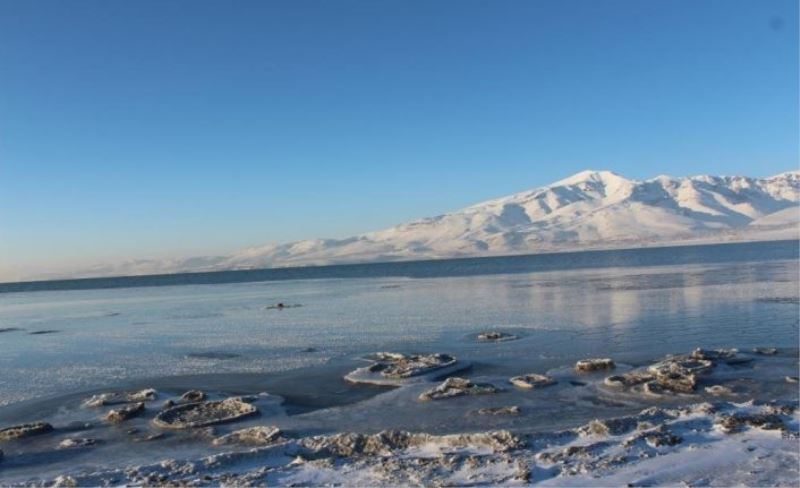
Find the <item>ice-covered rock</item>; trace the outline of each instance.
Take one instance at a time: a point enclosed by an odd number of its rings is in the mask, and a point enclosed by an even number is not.
[[[144,389],[139,391],[129,392],[111,392],[98,394],[93,396],[84,402],[84,406],[91,407],[96,407],[128,403],[148,402],[157,399],[157,392],[153,389]]]
[[[237,398],[230,398],[222,401],[182,404],[160,412],[153,420],[154,425],[164,428],[173,429],[184,429],[196,427],[202,427],[232,421],[256,414],[258,410],[254,405],[244,402]]]
[[[34,422],[30,423],[17,425],[0,429],[0,441],[5,441],[22,438],[48,433],[53,431],[53,428],[51,424],[44,422]]]
[[[145,406],[143,402],[139,402],[116,409],[110,410],[105,417],[107,421],[116,423],[125,421],[139,415],[144,412]]]
[[[438,377],[447,374],[466,368],[470,364],[459,362],[454,356],[439,353],[431,354],[414,354],[410,355],[388,352],[379,352],[365,358],[373,363],[369,366],[357,369],[345,376],[346,380],[355,383],[362,383],[385,384],[389,385],[406,383],[413,379]]]
[[[214,439],[213,444],[217,446],[231,444],[253,446],[267,446],[281,441],[281,430],[273,426],[256,426],[248,428],[237,430],[229,434]]]
[[[520,388],[527,389],[533,389],[553,385],[557,382],[552,377],[545,375],[533,373],[514,377],[509,380],[510,383]]]
[[[575,365],[575,370],[578,372],[591,372],[603,370],[614,369],[616,366],[613,360],[609,358],[596,358],[592,359],[586,359],[577,361]]]
[[[496,393],[499,390],[490,384],[476,384],[465,378],[452,377],[447,379],[439,385],[420,394],[419,400],[424,401],[444,399],[467,395],[476,395]]]
[[[456,358],[446,354],[407,355],[388,353],[380,353],[375,356],[376,363],[369,367],[372,372],[379,372],[382,376],[394,378],[405,378],[419,375],[455,364]]]

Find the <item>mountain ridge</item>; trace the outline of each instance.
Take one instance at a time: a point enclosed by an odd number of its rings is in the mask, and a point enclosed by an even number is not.
[[[800,237],[800,214],[790,209],[800,209],[800,171],[789,171],[767,178],[702,175],[687,177],[658,176],[645,180],[632,180],[607,170],[586,170],[548,185],[485,201],[459,210],[341,239],[315,239],[250,247],[228,255],[165,260],[140,260],[94,267],[80,272],[80,276],[122,275],[333,264],[516,254],[687,242],[716,242],[796,238]]]

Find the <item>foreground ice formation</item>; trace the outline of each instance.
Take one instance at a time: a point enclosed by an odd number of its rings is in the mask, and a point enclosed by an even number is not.
[[[445,399],[465,395],[476,395],[496,393],[498,390],[493,385],[487,384],[476,384],[467,379],[455,377],[452,377],[447,379],[439,385],[420,394],[419,400],[424,401]]]
[[[185,429],[197,427],[201,427],[233,421],[256,414],[258,410],[255,406],[236,398],[230,398],[222,401],[191,403],[178,405],[160,412],[153,420],[153,424],[161,428],[174,429]]]
[[[591,372],[603,370],[613,369],[615,368],[615,364],[613,360],[608,358],[598,358],[594,359],[578,360],[575,365],[575,370],[579,372]]]
[[[720,363],[729,366],[738,366],[752,362],[751,358],[739,356],[737,349],[727,349],[705,350],[699,348],[687,355],[670,355],[664,359],[642,369],[636,369],[620,375],[615,375],[605,378],[604,384],[611,387],[625,389],[635,393],[642,393],[649,396],[662,397],[666,395],[687,394],[694,394],[698,389],[701,377],[711,374]],[[735,394],[732,388],[723,385],[710,385],[702,389],[707,393],[715,396]]]
[[[548,376],[540,374],[531,373],[529,374],[513,377],[509,381],[512,385],[525,389],[530,389],[539,388],[552,385],[556,383],[554,379]]]
[[[53,428],[51,424],[44,422],[36,422],[32,423],[22,424],[0,429],[0,441],[6,441],[28,437],[52,432]]]
[[[414,354],[410,355],[388,352],[378,352],[366,358],[373,363],[367,367],[359,368],[345,376],[346,380],[355,383],[367,383],[393,385],[407,383],[410,379],[423,378],[430,379],[468,367],[468,364],[461,363],[453,356],[441,353],[429,354]]]

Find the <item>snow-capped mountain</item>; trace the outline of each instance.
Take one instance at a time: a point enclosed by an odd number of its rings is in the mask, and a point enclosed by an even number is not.
[[[249,248],[228,256],[164,261],[138,261],[119,266],[96,268],[91,274],[130,274],[285,266],[530,253],[567,249],[623,247],[664,243],[800,238],[800,171],[787,172],[768,178],[700,176],[681,178],[660,176],[644,181],[630,180],[609,171],[585,171],[550,185],[482,203],[457,211],[343,239],[319,239]]]

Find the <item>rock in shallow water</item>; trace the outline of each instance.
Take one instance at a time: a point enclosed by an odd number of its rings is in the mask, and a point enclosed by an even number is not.
[[[139,391],[129,392],[111,392],[98,394],[93,396],[84,402],[84,406],[91,407],[96,407],[128,403],[148,402],[157,399],[157,392],[153,389],[144,389]]]
[[[469,363],[459,362],[454,356],[439,353],[433,354],[414,354],[408,355],[399,353],[379,352],[366,357],[372,364],[366,367],[356,369],[344,377],[348,382],[384,385],[398,385],[445,375],[468,367]]]
[[[475,395],[496,393],[499,390],[490,384],[476,384],[467,379],[455,377],[451,377],[438,386],[422,393],[419,397],[420,401],[438,400],[456,397],[466,395]]]
[[[144,412],[145,408],[143,401],[117,409],[110,410],[107,414],[105,418],[107,421],[116,423],[125,421],[129,419],[137,416]]]
[[[48,433],[53,431],[53,428],[51,424],[44,422],[35,422],[33,423],[23,424],[0,429],[0,441],[6,441]]]
[[[184,429],[196,427],[202,427],[232,421],[255,414],[259,411],[256,407],[237,398],[230,398],[223,401],[184,404],[176,406],[161,412],[154,418],[153,423],[159,427],[171,429]]]
[[[488,331],[477,334],[478,341],[485,342],[501,342],[514,340],[518,338],[516,335],[498,331]]]
[[[370,368],[370,372],[378,372],[383,376],[393,378],[406,378],[423,374],[455,364],[456,358],[446,354],[408,355],[392,353],[378,353],[372,357],[377,361]]]
[[[550,376],[532,373],[529,374],[513,377],[508,381],[512,384],[520,388],[527,389],[539,388],[552,385],[556,383]]]
[[[612,369],[616,366],[613,360],[609,358],[595,358],[576,361],[575,370],[579,372],[589,372]]]

